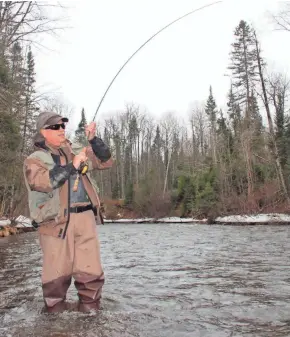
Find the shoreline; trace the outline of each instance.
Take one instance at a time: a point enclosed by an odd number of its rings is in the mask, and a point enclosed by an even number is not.
[[[127,224],[136,224],[140,223],[155,224],[161,223],[168,224],[203,224],[211,226],[214,225],[234,226],[261,225],[290,225],[290,214],[282,213],[269,213],[265,214],[261,213],[262,214],[238,215],[230,215],[221,217],[221,216],[214,219],[204,218],[205,219],[187,218],[176,217],[156,218],[143,218],[134,219],[130,218],[126,219],[104,219],[105,224],[114,223]]]
[[[104,225],[115,224],[167,224],[177,224],[200,225],[215,226],[213,225],[232,226],[282,226],[280,225],[286,226],[290,225],[290,214],[282,213],[269,213],[267,214],[235,215],[230,215],[222,217],[218,217],[215,219],[203,219],[187,218],[175,217],[153,218],[140,218],[134,219],[130,218],[124,219],[104,219]],[[36,230],[32,225],[30,219],[23,216],[20,216],[13,220],[5,219],[0,219],[0,238],[23,233],[31,232]]]

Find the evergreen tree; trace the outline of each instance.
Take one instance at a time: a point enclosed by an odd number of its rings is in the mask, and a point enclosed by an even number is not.
[[[84,147],[87,143],[87,139],[85,131],[85,127],[87,124],[86,115],[85,117],[85,112],[84,108],[82,108],[81,115],[81,119],[78,125],[78,127],[76,131],[75,132],[75,142],[82,144]]]
[[[35,128],[36,120],[38,109],[35,102],[35,81],[36,83],[35,76],[35,63],[33,55],[30,46],[29,49],[26,60],[25,85],[25,101],[24,116],[22,128],[22,147],[21,152],[27,154],[29,153],[33,146],[33,136],[35,133]]]
[[[275,118],[274,118],[276,129],[275,136],[277,144],[280,159],[282,168],[284,169],[287,162],[287,158],[289,157],[290,152],[289,148],[290,142],[290,131],[289,124],[285,115],[284,100],[282,93],[278,93],[276,98],[275,99]]]
[[[212,127],[216,126],[215,125],[217,112],[216,108],[217,108],[215,100],[213,96],[212,90],[212,86],[210,86],[209,91],[209,95],[206,103],[205,110],[205,111],[208,116]]]
[[[241,109],[236,97],[233,91],[233,86],[232,83],[228,94],[228,100],[227,104],[228,108],[228,114],[231,122],[231,126],[234,132],[235,136],[238,136],[240,130],[241,122]]]
[[[152,188],[153,189],[161,192],[162,191],[165,174],[165,166],[163,158],[162,148],[164,147],[164,142],[159,125],[157,125],[156,130],[155,136],[151,147],[152,160],[151,171],[151,180],[153,185]]]
[[[134,197],[134,187],[131,174],[129,173],[132,172],[131,167],[131,154],[132,156],[131,144],[129,144],[125,147],[124,164],[124,168],[125,174],[124,178],[125,182],[125,192],[124,190],[125,198],[125,203],[126,205],[130,205],[133,203]]]
[[[261,135],[263,128],[263,124],[262,117],[259,111],[259,107],[258,104],[257,99],[252,89],[249,99],[249,106],[250,114],[251,126],[253,127],[255,134],[255,136],[257,136]]]
[[[12,47],[10,53],[11,72],[10,83],[9,87],[12,94],[11,99],[11,113],[18,117],[20,121],[24,116],[23,110],[25,98],[25,83],[26,71],[23,66],[24,64],[22,52],[22,48],[17,41]]]
[[[152,148],[152,152],[154,157],[156,161],[157,162],[161,162],[162,158],[161,155],[161,151],[163,143],[163,141],[161,137],[161,134],[159,125],[157,125],[156,130],[156,134],[153,143]]]
[[[245,116],[243,125],[242,146],[245,155],[247,175],[247,188],[249,197],[252,195],[254,187],[254,179],[252,151],[252,135],[254,130],[251,126],[251,109],[253,104],[251,104],[251,90],[257,77],[257,71],[256,73],[257,66],[256,59],[257,61],[255,38],[253,29],[243,20],[241,20],[234,33],[236,40],[232,45],[231,58],[232,64],[228,67],[232,72],[232,81],[236,96],[236,101],[244,106]]]
[[[221,135],[224,134],[224,136],[227,132],[226,118],[224,117],[222,109],[220,109],[219,114],[219,116],[217,120],[217,133]]]
[[[288,117],[285,123],[285,128],[283,132],[283,136],[281,135],[277,140],[277,144],[279,147],[279,152],[281,155],[281,165],[287,174],[287,185],[289,190],[290,182],[290,120]]]
[[[217,112],[216,108],[217,108],[215,100],[212,93],[212,88],[210,85],[209,92],[209,96],[206,103],[205,110],[210,122],[210,131],[211,129],[210,136],[210,145],[212,153],[212,157],[214,164],[217,164],[217,160],[216,141],[217,143],[216,134],[216,126]]]
[[[246,112],[246,116],[249,116],[249,102],[250,98],[251,88],[257,76],[256,69],[257,68],[256,61],[255,41],[253,31],[247,23],[242,19],[239,24],[236,28],[234,34],[237,40],[232,44],[231,59],[232,63],[229,67],[230,70],[232,70],[233,80],[233,86],[236,90],[236,101],[245,105]]]

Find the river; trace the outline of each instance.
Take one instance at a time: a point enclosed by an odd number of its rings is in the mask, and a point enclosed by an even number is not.
[[[40,283],[41,263],[41,255],[36,233],[29,233],[0,239],[0,335],[4,337],[117,337],[126,336],[143,337],[147,336],[158,337],[203,337],[207,336],[220,337],[260,336],[265,337],[290,336],[290,226],[258,226],[254,227],[163,224],[117,225],[111,224],[98,227],[101,241],[102,259],[106,277],[101,310],[97,313],[66,312],[59,314],[45,314],[41,312],[43,305]],[[77,299],[72,283],[67,297],[71,302]]]

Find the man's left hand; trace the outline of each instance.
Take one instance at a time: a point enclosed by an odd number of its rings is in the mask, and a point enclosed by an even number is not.
[[[87,140],[91,140],[95,137],[96,133],[96,124],[95,122],[91,122],[90,124],[86,126],[85,131],[86,129],[86,137],[89,139]]]

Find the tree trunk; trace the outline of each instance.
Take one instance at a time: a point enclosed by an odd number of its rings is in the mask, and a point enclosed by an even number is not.
[[[212,150],[213,162],[216,167],[217,163],[217,159],[216,142],[216,133],[215,126],[213,123],[212,127],[211,136],[211,141],[212,145],[211,143]]]
[[[165,196],[165,194],[167,186],[168,178],[169,168],[172,152],[171,150],[168,157],[168,158],[166,170],[165,175],[164,182],[163,195],[163,199]]]
[[[245,121],[245,127],[244,131],[249,132],[250,133],[247,137],[246,135],[245,143],[245,147],[246,153],[245,152],[246,159],[247,173],[248,193],[248,197],[252,196],[253,190],[253,184],[254,184],[252,164],[252,148],[252,139],[251,135],[250,130],[251,125],[250,124],[250,106],[249,108],[250,93],[249,78],[248,67],[247,48],[245,38],[243,37],[244,58],[244,62],[246,75],[246,100]]]
[[[267,117],[271,139],[273,144],[275,161],[278,173],[279,180],[285,197],[288,203],[290,204],[290,199],[288,193],[282,168],[279,154],[277,144],[275,139],[275,135],[273,123],[270,110],[267,93],[266,90],[261,61],[260,51],[257,38],[255,32],[254,32],[256,48],[257,55],[257,59],[259,74],[260,79],[262,88],[263,96],[263,100],[265,107],[267,115]]]

